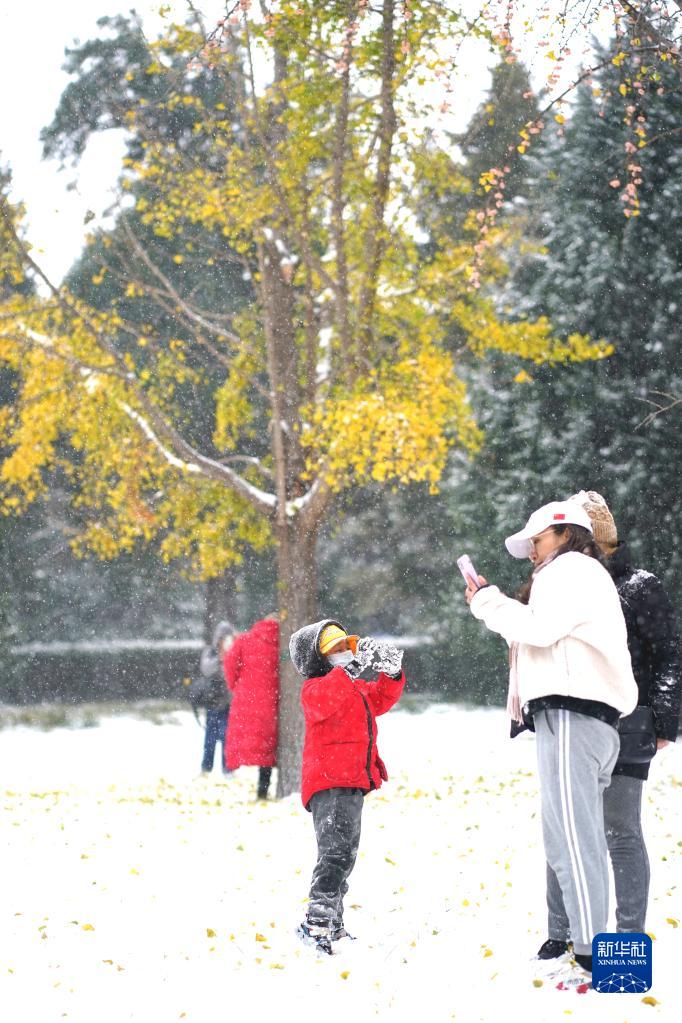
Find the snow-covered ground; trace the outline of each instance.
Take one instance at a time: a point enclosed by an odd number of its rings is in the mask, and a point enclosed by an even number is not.
[[[293,929],[302,917],[315,848],[311,819],[295,796],[281,802],[255,803],[255,769],[243,769],[225,783],[220,774],[197,779],[202,734],[189,713],[178,712],[161,725],[127,716],[106,718],[96,727],[47,731],[18,727],[0,732],[0,774],[3,792],[1,872],[0,1001],[3,1023],[125,1023],[298,1020],[355,1023],[373,1019],[496,1023],[511,1018],[530,1023],[575,1019],[624,1023],[679,1019],[679,978],[682,953],[680,892],[682,747],[670,747],[657,757],[646,792],[645,823],[652,866],[649,930],[654,936],[654,984],[648,1005],[640,995],[580,995],[534,986],[530,958],[545,935],[544,875],[532,737],[508,741],[504,713],[434,705],[421,713],[393,712],[380,721],[380,744],[392,781],[366,799],[360,855],[352,879],[345,922],[358,941],[341,943],[335,957],[319,957],[296,940]]]

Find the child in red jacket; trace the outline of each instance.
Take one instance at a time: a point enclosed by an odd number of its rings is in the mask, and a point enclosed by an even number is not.
[[[348,635],[338,622],[328,619],[302,628],[291,637],[290,652],[295,667],[306,680],[302,686],[301,700],[305,721],[305,736],[302,773],[302,802],[312,814],[318,848],[318,858],[313,874],[306,920],[298,928],[299,936],[331,955],[332,943],[348,934],[343,927],[343,899],[348,889],[347,881],[355,862],[359,845],[363,799],[368,791],[378,788],[387,777],[386,769],[378,753],[376,716],[387,712],[399,699],[405,684],[401,666],[403,652],[387,644]],[[380,672],[374,683],[356,677],[366,669]]]

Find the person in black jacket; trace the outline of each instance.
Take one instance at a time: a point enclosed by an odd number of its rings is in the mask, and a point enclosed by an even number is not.
[[[235,630],[229,622],[221,620],[215,628],[211,643],[203,649],[200,660],[200,672],[202,679],[206,683],[203,687],[202,704],[206,711],[204,742],[201,770],[201,774],[209,774],[213,769],[216,745],[220,743],[224,747],[231,695],[227,686],[223,670],[223,654],[235,638]],[[224,765],[224,757],[222,755],[223,773],[230,773]]]
[[[626,624],[633,671],[639,690],[638,705],[652,707],[657,749],[664,747],[677,738],[682,691],[682,652],[675,613],[661,582],[650,572],[633,568],[627,543],[618,541],[616,525],[604,499],[594,491],[583,491],[571,498],[581,504],[590,516],[595,538],[605,557],[605,564],[617,587]],[[616,902],[616,924],[618,932],[643,932],[645,927],[650,875],[649,863],[641,823],[641,807],[644,782],[648,776],[649,763],[633,764],[619,759],[614,767],[611,784],[604,792],[604,821],[606,838],[614,875]],[[547,866],[548,938],[537,953],[539,959],[555,959],[567,952],[570,936],[560,888],[553,871]]]

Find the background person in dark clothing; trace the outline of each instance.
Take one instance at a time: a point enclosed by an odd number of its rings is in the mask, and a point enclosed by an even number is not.
[[[200,671],[202,678],[208,683],[204,688],[203,704],[206,709],[204,744],[201,772],[205,775],[213,770],[216,745],[221,744],[223,754],[227,724],[229,714],[230,696],[223,670],[223,658],[234,638],[235,630],[228,621],[220,621],[214,631],[211,644],[203,649],[200,660]],[[225,766],[222,754],[221,763],[225,774],[230,773]]]
[[[652,707],[657,750],[676,740],[682,693],[682,652],[674,610],[659,580],[650,572],[633,568],[627,543],[618,541],[616,525],[605,501],[598,493],[582,491],[570,499],[582,505],[590,516],[596,541],[605,556],[605,562],[618,591],[626,624],[633,671],[638,688],[638,705]],[[626,763],[620,757],[614,768],[611,783],[604,793],[604,819],[606,839],[614,875],[616,902],[616,924],[618,932],[644,932],[651,874],[641,823],[641,807],[644,782],[648,776],[649,764]],[[556,875],[547,865],[548,938],[537,954],[542,958],[554,958],[566,952],[569,938],[568,921]]]

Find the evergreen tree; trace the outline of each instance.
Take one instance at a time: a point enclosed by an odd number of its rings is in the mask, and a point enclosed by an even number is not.
[[[493,168],[509,168],[505,176],[505,193],[508,200],[528,194],[528,165],[518,151],[519,133],[525,126],[536,121],[538,114],[538,103],[526,67],[520,62],[509,63],[502,61],[492,69],[490,86],[464,133],[456,139],[465,162],[466,173],[472,182],[478,182],[482,174]]]
[[[632,68],[608,62],[604,51],[596,56],[606,65],[595,81],[579,90],[574,111],[564,130],[544,137],[531,151],[528,199],[513,214],[519,244],[507,255],[514,271],[498,296],[498,306],[513,315],[547,315],[562,334],[582,331],[613,343],[614,354],[598,363],[529,369],[515,358],[498,353],[471,367],[468,383],[478,421],[485,433],[485,444],[472,465],[456,458],[442,491],[463,536],[469,524],[470,551],[481,572],[513,593],[529,567],[508,557],[501,541],[520,526],[533,508],[583,489],[597,489],[608,499],[623,538],[630,542],[636,560],[662,577],[674,601],[682,608],[681,502],[679,409],[657,418],[647,427],[640,426],[649,408],[645,401],[656,389],[678,394],[682,388],[682,347],[678,311],[682,282],[682,244],[680,202],[682,195],[682,138],[679,133],[682,99],[679,78],[674,70],[634,91]],[[620,198],[630,178],[638,179],[638,215],[624,216],[624,209],[637,209]],[[461,594],[455,586],[451,595],[452,620],[461,612]],[[482,654],[484,674],[493,675],[492,645],[488,637],[489,658]]]
[[[661,70],[635,89],[631,69],[608,61],[594,83],[579,89],[575,110],[563,137],[549,139],[536,161],[533,197],[527,212],[527,231],[538,238],[544,249],[523,257],[505,299],[516,313],[546,314],[563,334],[579,331],[613,342],[613,356],[589,367],[570,367],[561,374],[544,367],[535,375],[526,432],[546,437],[540,469],[560,485],[563,494],[579,486],[602,490],[612,505],[623,536],[630,537],[642,562],[660,572],[682,605],[680,425],[679,409],[655,419],[648,427],[640,426],[649,408],[646,401],[657,391],[679,393],[682,389],[682,340],[678,314],[682,283],[682,140],[678,131],[682,112],[682,88],[677,72]]]

